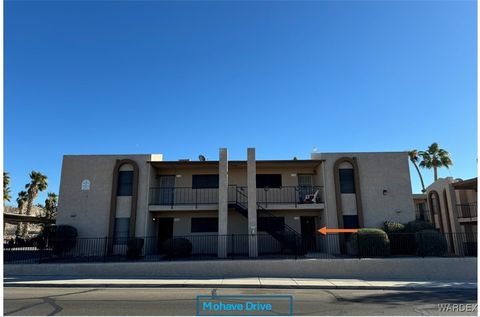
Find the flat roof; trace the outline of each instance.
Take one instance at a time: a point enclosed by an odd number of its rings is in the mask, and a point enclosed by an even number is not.
[[[220,161],[147,161],[152,164],[152,166],[164,168],[213,168],[218,167]],[[261,168],[262,167],[283,167],[287,166],[304,167],[315,167],[321,164],[325,160],[256,160],[256,166]],[[247,160],[232,160],[228,162],[230,167],[247,167]]]
[[[456,182],[451,185],[456,189],[477,189],[477,177],[473,178]]]

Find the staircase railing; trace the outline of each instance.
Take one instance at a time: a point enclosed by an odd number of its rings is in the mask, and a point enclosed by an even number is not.
[[[235,203],[245,210],[248,210],[248,195],[243,191],[247,188],[245,187],[237,187],[236,185],[232,185],[230,186],[235,186]],[[257,202],[256,204],[259,211],[260,212],[264,215],[266,215],[270,217],[279,218],[278,216],[264,208],[261,204]],[[293,235],[297,237],[301,237],[301,234],[287,224],[284,224],[285,234]]]

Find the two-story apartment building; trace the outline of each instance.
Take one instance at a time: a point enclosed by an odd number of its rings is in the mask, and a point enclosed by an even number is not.
[[[76,227],[80,237],[110,237],[119,244],[127,237],[153,237],[157,244],[156,249],[159,253],[162,242],[172,237],[214,236],[213,252],[220,257],[226,257],[233,247],[230,241],[232,236],[240,237],[245,241],[235,249],[242,248],[251,258],[263,253],[273,244],[263,243],[264,239],[282,242],[290,235],[301,237],[313,251],[322,251],[322,242],[317,230],[325,226],[333,228],[379,227],[387,220],[407,222],[415,219],[408,165],[407,152],[363,153],[313,153],[310,160],[255,160],[255,149],[251,148],[247,150],[247,160],[229,160],[227,149],[220,149],[218,161],[197,160],[164,161],[162,155],[65,155],[63,161],[57,224],[67,224]]]

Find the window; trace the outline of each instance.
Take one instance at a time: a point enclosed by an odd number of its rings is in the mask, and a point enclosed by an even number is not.
[[[258,231],[270,231],[283,232],[285,229],[285,222],[284,217],[258,217],[257,221]]]
[[[218,232],[218,218],[192,218],[191,221],[191,232],[193,233],[208,232]]]
[[[340,193],[355,193],[354,173],[354,169],[339,169],[340,189]]]
[[[192,175],[192,188],[218,188],[219,186],[219,175],[217,174],[213,174],[211,175]]]
[[[130,217],[125,217],[127,218],[115,218],[114,233],[114,244],[127,244],[129,233]]]
[[[256,187],[259,188],[263,188],[267,187],[272,188],[280,188],[282,185],[282,181],[281,174],[257,174],[256,177]]]
[[[347,229],[358,229],[358,215],[345,215],[343,216],[344,228]]]
[[[132,195],[133,187],[133,171],[119,171],[118,177],[117,196],[130,196]]]

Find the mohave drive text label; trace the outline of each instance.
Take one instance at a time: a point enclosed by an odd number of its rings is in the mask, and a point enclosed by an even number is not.
[[[266,315],[292,315],[292,297],[288,295],[233,295],[231,296],[197,296],[197,315],[255,315],[259,316]]]
[[[206,301],[202,303],[202,310],[205,311],[272,311],[272,304],[270,303],[255,302],[247,301],[244,303],[232,303],[216,302]]]

